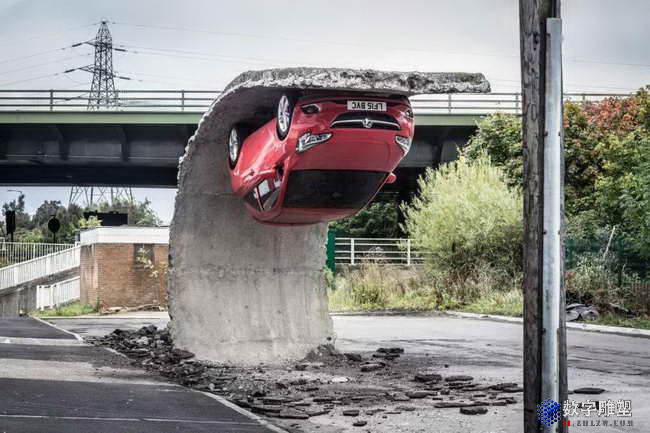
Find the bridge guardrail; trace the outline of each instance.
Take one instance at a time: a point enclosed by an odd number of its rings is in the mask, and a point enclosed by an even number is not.
[[[104,112],[127,111],[166,112],[204,112],[221,92],[217,90],[120,90],[116,104],[92,111]],[[410,98],[415,114],[450,114],[481,115],[499,111],[514,114],[521,114],[521,93],[509,93],[496,92],[487,94],[454,94],[418,95]],[[75,90],[53,90],[0,90],[0,111],[85,111],[89,109],[89,94]],[[564,93],[565,99],[580,103],[597,101],[610,97],[627,97],[631,94],[619,93]]]

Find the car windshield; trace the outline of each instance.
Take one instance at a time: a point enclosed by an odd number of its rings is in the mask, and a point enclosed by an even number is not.
[[[388,174],[384,172],[352,170],[297,170],[290,174],[284,200],[284,207],[315,208],[358,209],[363,207],[373,196]]]

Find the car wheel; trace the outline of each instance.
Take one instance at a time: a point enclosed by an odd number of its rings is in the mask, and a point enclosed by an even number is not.
[[[241,139],[241,135],[239,130],[237,126],[233,126],[230,132],[228,140],[228,149],[229,165],[231,169],[234,169],[240,156],[242,143]]]
[[[290,129],[294,107],[294,103],[292,98],[288,94],[283,94],[278,102],[276,122],[276,128],[278,136],[281,140],[285,139]]]

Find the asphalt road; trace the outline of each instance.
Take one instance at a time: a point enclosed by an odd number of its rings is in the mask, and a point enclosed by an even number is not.
[[[256,420],[202,393],[166,382],[157,377],[130,366],[128,359],[101,348],[84,345],[72,335],[32,319],[10,319],[0,321],[0,433],[113,433],[222,432],[272,432]]]
[[[373,351],[379,346],[398,345],[404,347],[407,353],[424,354],[433,358],[437,365],[445,365],[449,374],[470,374],[480,381],[495,382],[501,381],[522,383],[522,324],[436,316],[431,317],[377,316],[334,316],[334,322],[338,348],[343,351]],[[597,432],[650,432],[650,339],[588,332],[570,329],[568,335],[569,389],[591,386],[603,388],[607,391],[599,395],[570,394],[569,398],[578,402],[606,400],[631,400],[632,417],[598,417],[595,412],[587,416],[582,412],[571,418],[572,426],[571,431]],[[438,432],[494,432],[521,433],[522,415],[521,402],[481,417],[459,417],[456,411],[441,412],[435,422]],[[116,328],[133,329],[152,323],[162,327],[168,322],[165,314],[154,314],[155,318],[125,318],[71,319],[53,320],[57,325],[83,335],[102,335]],[[578,421],[601,421],[599,426],[576,426]],[[429,429],[419,430],[396,426],[395,431],[430,431]],[[611,426],[615,420],[627,423],[631,420],[633,425]],[[604,420],[610,421],[608,426],[601,425]]]

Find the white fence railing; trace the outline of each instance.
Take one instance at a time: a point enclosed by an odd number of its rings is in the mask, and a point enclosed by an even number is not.
[[[0,267],[1,267],[29,260],[68,249],[74,246],[73,244],[34,243],[16,242],[0,242]]]
[[[359,265],[365,263],[392,264],[400,264],[409,266],[414,265],[421,265],[424,261],[424,257],[427,253],[421,251],[414,245],[410,239],[392,238],[336,238],[335,245],[335,260],[337,264]]]
[[[37,286],[36,301],[36,308],[40,310],[47,308],[51,308],[66,304],[80,299],[80,277],[75,277],[50,285],[41,285]]]
[[[6,288],[15,286],[40,278],[74,268],[80,265],[80,245],[76,245],[67,249],[23,262],[0,268],[0,290]]]

